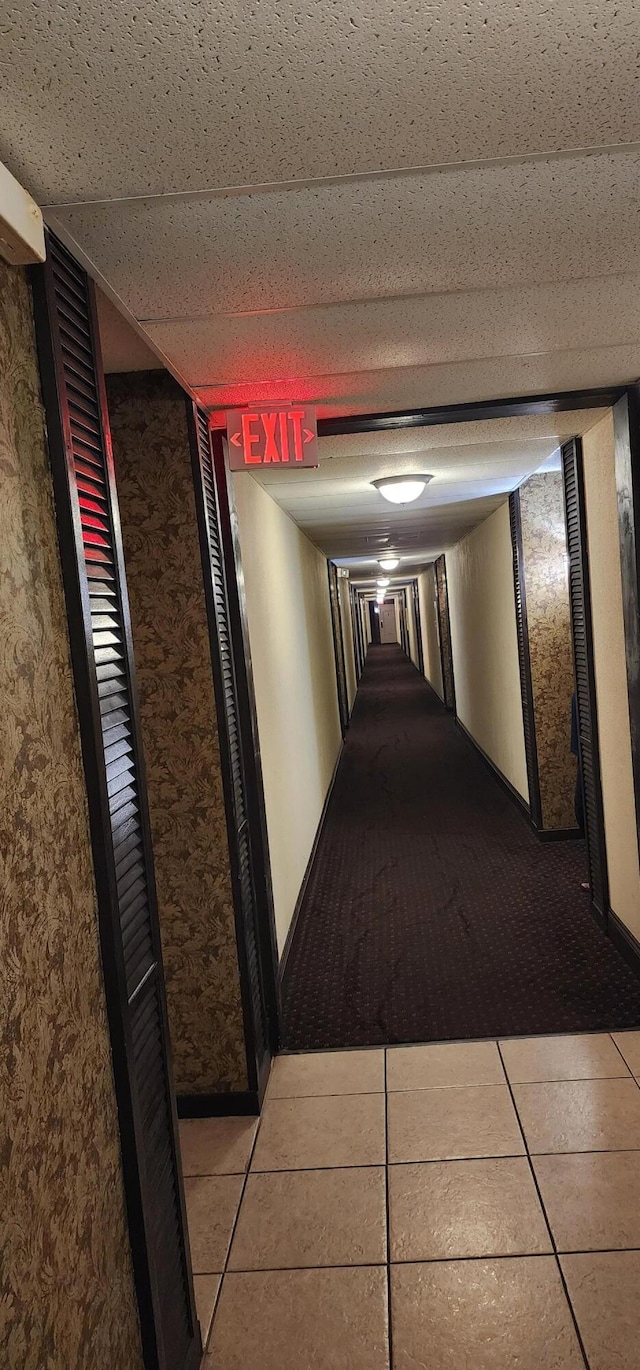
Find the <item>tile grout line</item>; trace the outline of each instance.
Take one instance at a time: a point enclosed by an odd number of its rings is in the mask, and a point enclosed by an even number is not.
[[[618,1052],[622,1061],[629,1073],[631,1077],[640,1089],[640,1081],[636,1076],[634,1072],[624,1056],[621,1048],[615,1039],[613,1032],[612,1030],[608,1034],[615,1048]]]
[[[386,1290],[389,1352],[389,1370],[393,1370],[393,1339],[392,1316],[391,1277],[390,1213],[389,1190],[389,1155],[388,1122],[387,1056],[387,1050],[384,1048],[383,1061],[384,1085],[384,1097],[385,1187],[386,1246]]]
[[[207,1354],[213,1333],[215,1320],[227,1271],[229,1258],[247,1185],[262,1119],[262,1115],[259,1115],[245,1170],[238,1204],[225,1256],[223,1269],[220,1273],[220,1280],[214,1303],[206,1344],[203,1349],[205,1355]]]
[[[525,1131],[519,1113],[511,1081],[508,1074],[499,1041],[496,1044],[505,1075],[508,1088],[525,1149],[526,1158],[552,1246],[552,1250],[558,1272],[586,1370],[590,1370],[589,1362],[581,1333],[559,1257],[558,1250],[533,1163]]]
[[[631,1078],[640,1088],[640,1079],[636,1078],[616,1043],[614,1044],[625,1067],[625,1072],[614,1075],[576,1075],[530,1080],[519,1080],[512,1083],[527,1085],[532,1084],[555,1084],[582,1083],[588,1081],[607,1081]],[[443,1090],[458,1089],[501,1088],[504,1084],[491,1081],[476,1082],[451,1085],[414,1085],[389,1089],[387,1094],[427,1093]],[[347,1098],[359,1098],[367,1096],[379,1096],[384,1092],[380,1090],[364,1090],[360,1091],[339,1091],[335,1093],[328,1092],[319,1094],[289,1095],[274,1096],[273,1102],[296,1102],[300,1101]]]
[[[535,1261],[547,1260],[554,1255],[553,1251],[532,1251],[526,1248],[520,1251],[498,1252],[464,1256],[419,1257],[391,1262],[390,1269],[401,1269],[410,1266],[462,1264],[473,1264],[488,1261],[506,1263],[525,1259]],[[347,1262],[305,1265],[285,1265],[248,1267],[227,1271],[231,1275],[256,1275],[329,1270],[376,1269],[384,1268],[380,1262],[369,1261]],[[559,1256],[625,1254],[629,1252],[635,1254],[640,1253],[640,1247],[570,1249],[557,1252]],[[200,1271],[197,1275],[209,1278],[221,1275],[219,1271]],[[517,1159],[526,1160],[523,1155]],[[502,1158],[484,1158],[488,1160]]]

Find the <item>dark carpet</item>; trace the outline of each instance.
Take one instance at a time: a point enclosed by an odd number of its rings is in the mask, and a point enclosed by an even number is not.
[[[404,1042],[625,1028],[640,1025],[640,982],[591,916],[580,882],[585,878],[585,854],[582,842],[539,843],[523,816],[397,645],[370,649],[330,803],[289,956],[283,986],[285,1047],[294,1050]]]

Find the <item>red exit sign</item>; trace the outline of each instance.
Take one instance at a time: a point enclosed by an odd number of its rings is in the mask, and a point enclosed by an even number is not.
[[[317,467],[319,463],[316,408],[294,404],[285,406],[258,406],[244,410],[228,411],[227,416],[227,432],[229,443],[230,466],[233,471],[275,466],[304,467]]]

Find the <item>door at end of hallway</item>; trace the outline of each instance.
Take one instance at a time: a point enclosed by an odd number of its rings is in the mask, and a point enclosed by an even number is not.
[[[380,606],[379,618],[380,636],[380,640],[381,644],[397,643],[398,639],[396,614],[394,601],[387,601]]]

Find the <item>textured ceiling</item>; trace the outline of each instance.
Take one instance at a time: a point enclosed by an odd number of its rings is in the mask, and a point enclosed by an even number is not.
[[[293,0],[129,0],[68,0],[64,5],[32,0],[9,0],[2,17],[2,94],[0,124],[4,131],[0,154],[43,201],[83,200],[347,174],[408,166],[492,158],[640,139],[640,103],[638,99],[638,17],[636,0],[583,0],[543,5],[502,0],[436,0],[428,5],[419,0],[317,0],[302,7]]]
[[[199,386],[214,374],[221,385],[232,384],[235,376],[252,366],[258,375],[276,378],[304,375],[311,377],[351,372],[356,364],[361,371],[554,353],[570,350],[578,337],[583,350],[633,343],[638,329],[640,274],[550,285],[477,292],[454,292],[404,300],[382,300],[246,317],[149,324],[149,334],[164,351],[174,356],[179,367]]]
[[[45,208],[45,216],[104,288],[100,312],[105,361],[110,370],[166,364],[222,422],[224,407],[272,398],[316,402],[322,415],[391,410],[632,382],[640,375],[640,29],[637,0],[566,0],[540,6],[504,0],[353,0],[320,0],[301,8],[288,0],[146,0],[68,0],[63,4],[8,0],[0,22],[0,156]],[[425,509],[396,513],[407,546],[429,554],[483,517],[559,434],[537,429],[524,453],[514,429],[488,453],[487,428],[473,456],[458,435],[456,460],[442,466]],[[338,475],[339,492],[295,500],[295,517],[336,556],[363,550],[366,524],[385,537],[369,493]],[[397,447],[355,451],[361,462],[403,450],[403,434],[393,434]]]
[[[59,217],[93,257],[99,257],[102,270],[139,319],[154,318],[161,300],[163,317],[184,318],[401,295],[575,280],[591,275],[640,272],[640,152],[625,151],[393,176],[247,195],[163,197],[59,209]]]
[[[346,435],[320,439],[320,467],[294,472],[273,469],[256,474],[240,474],[236,480],[257,480],[325,554],[348,566],[355,576],[371,576],[376,560],[387,548],[403,555],[398,575],[419,569],[455,543],[502,503],[508,493],[539,467],[546,466],[566,437],[584,432],[596,422],[602,411],[586,410],[557,415],[485,421],[372,434]],[[385,476],[420,472],[434,476],[418,500],[404,508],[386,503],[370,482]]]

